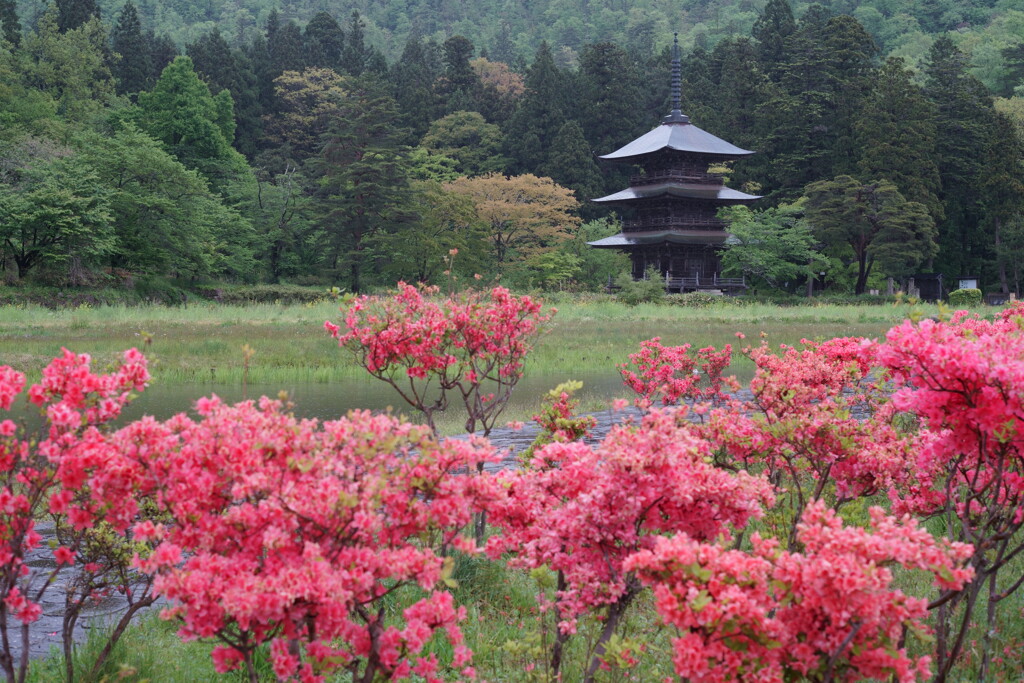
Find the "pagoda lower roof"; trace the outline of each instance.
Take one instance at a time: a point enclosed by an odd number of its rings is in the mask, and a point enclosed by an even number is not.
[[[627,161],[663,150],[669,150],[724,157],[743,157],[755,152],[740,148],[713,135],[690,123],[676,121],[663,123],[649,132],[615,151],[599,157],[606,160]]]
[[[756,200],[762,197],[749,194],[720,185],[694,184],[686,184],[675,182],[667,182],[647,185],[633,186],[614,194],[590,200],[597,203],[604,203],[627,202],[667,196],[686,198],[735,202],[743,202]]]
[[[733,235],[724,231],[678,230],[658,230],[660,231],[623,232],[598,240],[586,243],[590,246],[598,248],[617,248],[663,244],[667,243],[682,244],[719,245],[727,243]]]

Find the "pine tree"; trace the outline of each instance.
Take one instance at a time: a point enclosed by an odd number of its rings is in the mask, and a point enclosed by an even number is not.
[[[156,36],[152,30],[145,33],[145,43],[147,47],[149,73],[146,80],[146,89],[150,89],[155,83],[163,71],[178,55],[178,49],[174,42],[166,35]]]
[[[99,4],[94,0],[55,0],[57,11],[57,21],[58,29],[62,33],[79,27],[93,17],[100,18]]]
[[[340,68],[342,54],[344,47],[344,31],[334,18],[326,12],[319,12],[306,25],[304,33],[307,66],[329,68],[336,70]]]
[[[21,26],[17,13],[16,0],[0,0],[0,35],[5,40],[15,47],[19,47],[21,40]]]
[[[392,96],[396,99],[400,113],[400,125],[409,131],[408,143],[413,144],[425,134],[431,122],[431,114],[437,107],[433,85],[442,73],[440,50],[437,44],[432,41],[425,42],[413,35],[407,42],[400,57],[391,67],[389,80]]]
[[[1013,122],[1006,115],[996,112],[987,145],[981,184],[984,200],[985,219],[991,226],[999,282],[1003,293],[1009,293],[1010,289],[1005,255],[1003,247],[1007,225],[1012,222],[1021,220],[1024,215],[1024,166],[1020,163],[1024,156],[1024,140],[1018,135]]]
[[[548,159],[548,154],[558,132],[567,120],[565,98],[567,79],[555,65],[552,53],[547,43],[543,42],[527,75],[525,93],[520,100],[516,111],[509,121],[506,134],[506,154],[512,159],[513,173],[536,172]]]
[[[267,49],[270,60],[271,72],[274,77],[285,71],[301,71],[305,65],[304,43],[301,30],[293,20],[277,26],[272,33],[268,27],[267,44]]]
[[[149,50],[142,32],[141,25],[135,5],[129,0],[122,9],[111,35],[112,49],[119,57],[115,62],[112,70],[117,82],[117,93],[122,94],[135,94],[147,89],[152,71]]]
[[[444,75],[436,84],[438,103],[441,107],[435,113],[435,118],[457,111],[477,111],[476,94],[480,87],[480,81],[469,62],[476,50],[472,42],[463,36],[458,35],[450,38],[441,45],[445,67]]]

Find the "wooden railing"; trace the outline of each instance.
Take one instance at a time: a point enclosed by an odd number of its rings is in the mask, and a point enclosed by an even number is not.
[[[650,174],[636,175],[631,176],[629,181],[631,186],[640,186],[676,180],[689,183],[708,184],[718,185],[722,184],[722,178],[720,175],[696,171],[667,170],[663,171],[657,171]]]
[[[623,226],[626,231],[641,231],[647,229],[666,227],[704,227],[715,230],[728,228],[728,222],[714,217],[648,217],[627,220],[623,222]]]
[[[698,290],[709,290],[714,289],[729,290],[746,289],[745,278],[724,278],[715,274],[708,278],[703,278],[696,274],[692,277],[673,277],[669,272],[665,277],[666,290],[671,291]]]

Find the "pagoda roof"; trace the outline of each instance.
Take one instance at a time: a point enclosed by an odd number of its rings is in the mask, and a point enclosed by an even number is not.
[[[691,230],[656,230],[658,231],[623,232],[598,240],[586,243],[590,246],[600,248],[619,248],[635,246],[645,246],[665,243],[718,245],[727,243],[733,237],[730,233],[723,231]]]
[[[760,197],[729,188],[723,185],[693,184],[685,184],[674,182],[667,182],[647,185],[633,186],[613,194],[590,200],[597,203],[606,203],[627,202],[665,196],[735,202],[753,201]]]
[[[615,151],[598,158],[616,161],[627,161],[664,150],[668,150],[725,157],[739,157],[754,154],[753,151],[743,149],[721,139],[688,122],[688,117],[669,115],[662,124],[647,133]]]

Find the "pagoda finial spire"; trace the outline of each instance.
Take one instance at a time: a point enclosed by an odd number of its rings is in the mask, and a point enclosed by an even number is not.
[[[680,52],[678,41],[678,33],[675,33],[672,51],[672,73],[671,84],[672,110],[669,115],[663,117],[663,123],[689,123],[689,118],[681,112],[681,85],[682,85]]]

